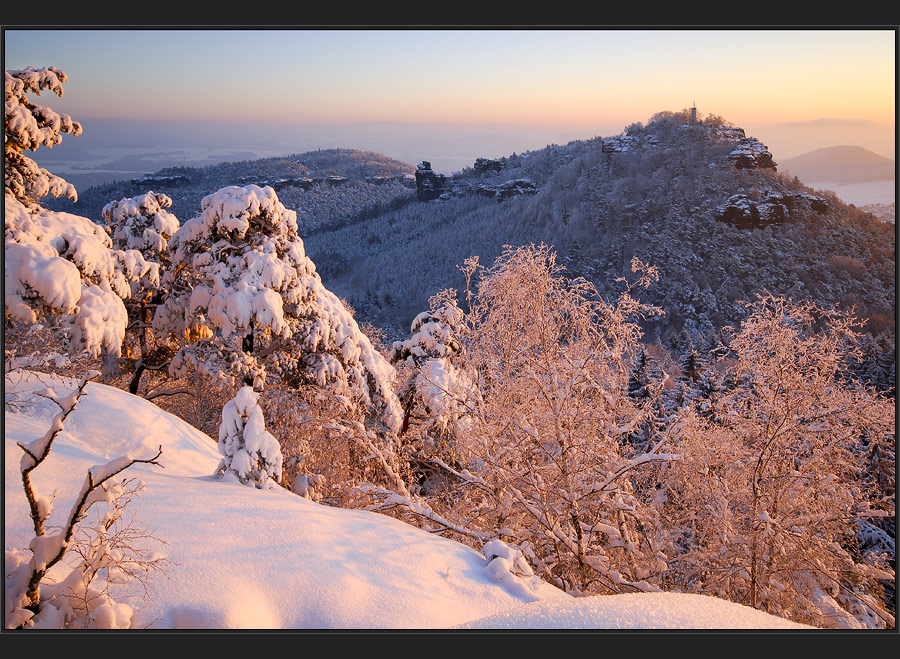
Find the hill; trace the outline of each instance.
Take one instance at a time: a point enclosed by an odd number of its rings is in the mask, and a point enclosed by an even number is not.
[[[425,160],[415,168],[415,198],[350,216],[339,203],[334,219],[304,226],[304,237],[273,189],[296,189],[300,204],[316,186],[340,191],[352,181],[331,170],[310,178],[299,160],[282,163],[294,174],[203,196],[203,211],[180,224],[161,209],[172,201],[153,193],[109,207],[110,235],[86,217],[40,208],[33,196],[50,188],[74,197],[74,189],[17,152],[13,138],[7,184],[6,448],[17,456],[26,502],[10,503],[6,613],[18,623],[189,626],[294,626],[394,625],[415,606],[421,624],[470,624],[528,601],[565,594],[590,595],[672,591],[724,598],[817,626],[894,628],[894,404],[865,384],[893,384],[893,363],[873,337],[883,307],[879,338],[893,336],[892,240],[881,221],[782,174],[766,146],[720,118],[663,112],[618,134],[485,161],[450,177],[437,176]],[[186,435],[144,400],[136,411],[121,392],[92,388],[75,416],[50,420],[49,397],[68,413],[75,403],[65,384],[32,380],[15,365],[78,372],[88,362],[105,381],[139,392],[219,437],[221,479],[209,476],[216,454],[196,430]],[[133,530],[115,507],[69,545],[85,501],[132,502],[130,491],[99,485],[133,460],[151,488],[164,450],[175,455],[154,506],[128,508],[148,515],[152,531]],[[100,575],[100,589],[148,585],[158,570],[200,563],[165,587],[164,608],[136,617],[128,589],[92,612],[83,575]],[[377,352],[378,331],[358,324],[331,289],[335,283],[364,294],[359,314],[397,324],[406,309],[420,310],[410,339]],[[869,361],[849,372],[855,320],[782,295],[828,306],[867,304]],[[278,482],[287,473],[293,493],[348,510],[305,522]],[[478,295],[427,294],[454,281],[445,272],[465,259],[465,283],[476,282]],[[81,476],[89,472],[67,518],[50,517],[57,490],[65,511],[68,476]],[[451,566],[430,538],[443,535],[471,548]],[[178,552],[168,561],[135,548],[163,534]],[[49,69],[21,73],[33,83],[56,84],[61,76]],[[68,548],[80,567],[67,576],[54,566]],[[534,613],[557,619],[572,610],[545,601]],[[179,188],[186,172],[166,172],[152,182]],[[571,272],[593,279],[599,288],[561,275],[556,253]],[[377,511],[412,524],[384,531]],[[10,454],[5,486],[16,490],[16,462]],[[437,603],[437,614],[417,598],[424,589]],[[643,300],[643,290],[660,272],[665,279]],[[427,618],[465,610],[455,621]],[[496,602],[491,613],[468,603]],[[640,332],[630,318],[651,318]],[[726,324],[748,314],[738,331]],[[388,177],[405,186],[408,172]],[[524,624],[517,615],[495,624]],[[26,81],[8,76],[10,91]]]
[[[147,598],[137,582],[112,584],[114,598],[133,607],[135,627],[153,629],[431,629],[451,627],[557,629],[577,628],[802,629],[806,627],[735,603],[699,595],[659,594],[575,598],[533,577],[528,580],[500,570],[477,551],[374,512],[326,507],[281,489],[259,490],[213,477],[219,458],[214,440],[148,402],[111,387],[91,383],[56,441],[49,458],[33,473],[42,492],[60,491],[50,524],[59,523],[87,469],[122,455],[151,455],[162,445],[161,467],[134,465],[126,474],[143,480],[147,489],[127,507],[154,537],[135,541],[165,554],[170,562],[166,574],[153,573]],[[33,441],[45,432],[56,408],[38,393],[51,384],[61,394],[75,383],[21,371],[6,376],[4,504],[6,551],[26,549],[32,531],[18,470],[22,453],[16,443]]]
[[[833,146],[815,150],[781,162],[782,169],[811,184],[825,182],[837,184],[851,184],[875,181],[895,181],[895,162],[859,146]]]
[[[45,207],[77,213],[101,222],[103,207],[109,202],[142,194],[150,190],[166,194],[172,199],[171,211],[183,222],[199,213],[201,199],[224,186],[253,184],[272,186],[286,205],[298,212],[298,220],[305,233],[328,224],[338,224],[349,219],[377,214],[394,205],[398,205],[414,199],[413,167],[380,154],[352,149],[320,149],[312,152],[255,160],[226,162],[204,167],[173,166],[138,178],[79,189],[79,200],[74,204],[67,199],[46,199]]]
[[[431,176],[424,161],[418,168],[375,154],[343,148],[200,168],[169,168],[142,179],[84,190],[74,211],[99,221],[103,204],[152,189],[172,196],[174,213],[183,223],[198,212],[200,199],[225,185],[253,182],[274,186],[283,204],[297,212],[305,247],[327,286],[353,306],[359,319],[381,327],[389,340],[406,338],[412,319],[428,306],[428,298],[442,289],[465,287],[458,267],[470,256],[490,265],[506,245],[547,244],[555,249],[571,275],[584,276],[609,295],[618,290],[617,278],[629,276],[632,257],[659,267],[660,282],[644,296],[667,312],[665,316],[644,323],[645,342],[705,348],[714,345],[723,326],[738,326],[747,311],[743,303],[766,291],[827,306],[854,307],[866,323],[868,363],[859,369],[872,372],[874,362],[893,363],[895,319],[895,244],[892,226],[826,192],[814,190],[783,170],[766,146],[722,118],[711,115],[692,123],[687,113],[660,112],[645,123],[632,123],[620,135],[569,142],[490,161],[481,160],[452,176]],[[875,380],[881,388],[893,387],[893,376],[884,368]],[[64,210],[73,208],[69,200],[47,200],[47,206]],[[824,151],[832,159],[845,151]]]
[[[692,126],[680,113],[660,113],[645,124],[630,125],[623,135],[575,141],[500,159],[496,168],[467,168],[444,183],[446,189],[434,199],[387,212],[358,225],[329,228],[303,238],[329,287],[353,304],[360,316],[386,329],[394,337],[407,335],[410,320],[427,306],[428,297],[444,287],[462,288],[465,282],[457,267],[473,255],[489,266],[505,246],[544,242],[557,250],[570,274],[587,278],[608,295],[618,290],[617,278],[629,276],[632,257],[659,267],[660,281],[644,297],[667,311],[664,317],[644,324],[645,341],[710,346],[723,326],[737,326],[747,313],[743,303],[766,291],[829,306],[854,307],[867,322],[866,329],[888,351],[893,347],[895,272],[893,228],[826,191],[821,194],[780,171],[765,146],[719,117],[709,117]],[[532,186],[526,194],[506,196],[483,190],[523,180]]]

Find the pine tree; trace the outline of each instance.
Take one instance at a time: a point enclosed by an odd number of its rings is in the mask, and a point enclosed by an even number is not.
[[[39,209],[38,200],[48,195],[68,197],[77,201],[77,193],[74,187],[63,179],[38,166],[36,162],[25,155],[25,151],[34,151],[41,146],[52,147],[61,143],[63,132],[76,137],[82,133],[81,124],[72,120],[69,115],[56,112],[48,107],[35,104],[27,97],[28,92],[40,95],[42,91],[49,90],[59,97],[63,96],[63,85],[68,79],[67,75],[54,67],[40,69],[30,67],[24,70],[5,71],[5,92],[4,191],[20,203],[31,209]]]
[[[107,224],[106,229],[112,238],[113,246],[122,252],[127,272],[133,271],[138,264],[138,254],[142,257],[141,264],[148,264],[141,269],[142,275],[131,282],[131,294],[125,303],[129,318],[128,329],[133,330],[126,334],[127,358],[119,360],[128,363],[133,372],[128,391],[135,395],[138,391],[142,374],[147,368],[160,369],[171,356],[169,348],[152,333],[153,310],[163,301],[163,290],[160,286],[160,276],[170,268],[167,251],[168,242],[180,226],[177,218],[166,210],[173,202],[168,196],[150,191],[145,194],[108,203],[102,210],[102,215]]]
[[[431,489],[435,474],[442,473],[435,461],[460,466],[456,439],[469,425],[477,394],[474,375],[465,367],[462,340],[464,328],[464,312],[456,305],[456,291],[448,289],[432,297],[430,301],[431,310],[416,315],[411,325],[411,336],[407,340],[394,342],[389,358],[405,376],[398,390],[398,394],[404,409],[404,418],[400,433],[412,473],[412,478],[426,489]]]
[[[647,387],[649,383],[648,362],[646,352],[643,345],[639,348],[637,358],[629,379],[628,390],[629,396],[638,401],[642,400],[648,397],[649,393]]]
[[[252,387],[243,387],[237,392],[236,396],[223,407],[219,433],[218,448],[223,457],[218,468],[217,473],[236,478],[240,483],[252,485],[261,489],[270,489],[281,482],[283,457],[279,443],[266,429],[263,412],[258,403],[260,395],[253,391]]]
[[[102,228],[87,218],[68,213],[47,211],[40,206],[39,200],[49,194],[77,199],[75,187],[40,167],[23,153],[44,146],[51,147],[61,142],[61,133],[79,135],[82,127],[68,116],[31,102],[27,93],[39,94],[48,89],[61,97],[66,73],[51,68],[5,72],[4,205],[5,250],[4,267],[5,315],[10,321],[34,324],[40,321],[59,331],[70,352],[88,351],[92,356],[120,354],[127,323],[127,312],[121,300],[131,294],[130,283],[150,274],[152,266],[135,250],[116,250]]]
[[[317,386],[345,397],[382,428],[392,431],[399,429],[402,411],[390,384],[394,373],[389,363],[377,352],[340,299],[324,286],[297,232],[296,212],[285,209],[272,188],[252,185],[244,187],[226,187],[203,199],[201,214],[185,222],[169,241],[168,250],[172,266],[162,285],[167,289],[166,299],[154,316],[154,328],[186,343],[173,360],[170,370],[176,375],[197,367],[232,384],[241,381],[261,390],[270,377],[292,387]]]

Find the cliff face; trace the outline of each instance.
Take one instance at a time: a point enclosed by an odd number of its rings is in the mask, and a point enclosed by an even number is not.
[[[449,193],[452,183],[452,177],[434,172],[431,167],[431,163],[427,161],[423,161],[418,165],[415,174],[417,197],[418,201],[425,202],[440,198],[444,193]]]
[[[425,161],[419,164],[415,175],[418,200],[424,202],[442,198],[447,199],[453,196],[474,194],[502,201],[515,196],[536,194],[538,187],[530,178],[518,178],[501,181],[496,176],[503,171],[503,161],[483,158],[477,158],[472,169],[473,174],[461,174],[457,176],[449,176],[435,173],[431,168],[431,162]]]
[[[737,169],[770,169],[777,171],[773,157],[765,145],[761,143],[758,139],[750,137],[745,137],[738,140],[737,148],[729,154],[728,159]]]
[[[802,216],[807,210],[822,215],[828,211],[828,204],[823,198],[799,191],[790,191],[780,192],[772,189],[764,191],[762,199],[753,200],[747,194],[739,193],[732,196],[716,209],[716,219],[746,229],[754,229],[769,225],[781,224],[797,216]]]

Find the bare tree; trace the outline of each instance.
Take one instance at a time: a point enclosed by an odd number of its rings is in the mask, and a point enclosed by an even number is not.
[[[452,355],[454,367],[473,383],[471,388],[450,386],[446,377],[436,377],[433,369],[420,368],[414,376],[420,399],[432,388],[440,391],[428,408],[452,412],[459,428],[452,436],[452,461],[437,443],[421,442],[417,458],[446,474],[445,486],[428,492],[424,500],[409,498],[408,493],[380,491],[385,504],[406,506],[407,512],[471,542],[499,538],[529,561],[537,574],[571,592],[630,592],[659,589],[652,582],[665,568],[665,556],[657,549],[649,515],[653,512],[634,491],[630,476],[652,464],[677,458],[663,450],[665,436],[656,437],[650,450],[639,455],[630,453],[624,438],[641,424],[647,412],[627,396],[629,367],[641,333],[634,319],[659,311],[638,302],[631,293],[655,279],[655,270],[635,261],[636,280],[614,302],[605,301],[587,281],[566,279],[548,246],[509,248],[488,271],[481,271],[475,258],[466,263],[469,314],[454,320],[454,349],[448,353],[434,337],[444,336],[449,315],[441,304],[417,321],[413,339],[397,346],[398,356],[419,356],[425,365]],[[432,429],[436,424],[427,420],[419,427]]]
[[[8,552],[6,563],[6,625],[11,628],[38,626],[96,625],[121,627],[131,625],[131,608],[112,599],[106,589],[99,590],[91,586],[101,571],[106,571],[107,579],[115,573],[124,578],[136,578],[146,584],[146,576],[150,570],[163,568],[166,559],[141,552],[133,546],[133,541],[142,534],[133,527],[114,529],[114,524],[121,518],[122,508],[139,489],[123,486],[116,476],[137,462],[158,465],[162,449],[153,457],[144,459],[124,456],[90,469],[60,530],[51,534],[46,527],[56,494],[48,496],[39,493],[31,477],[32,472],[41,465],[50,453],[54,441],[64,427],[64,423],[84,394],[87,382],[100,374],[91,370],[81,378],[75,390],[65,395],[57,395],[51,390],[43,394],[60,408],[46,433],[32,442],[17,444],[24,452],[20,467],[24,493],[28,502],[35,538],[29,543],[30,559],[22,552]],[[49,570],[59,563],[73,546],[82,559],[63,581],[50,585],[43,582]],[[99,519],[88,543],[80,542],[75,538],[89,510],[100,502],[111,504],[111,509]]]
[[[714,416],[691,420],[678,447],[685,459],[666,468],[666,521],[673,533],[672,578],[682,587],[738,601],[771,613],[819,625],[842,627],[892,627],[894,618],[879,601],[877,579],[894,580],[890,567],[865,564],[856,553],[856,519],[871,514],[861,439],[869,436],[889,441],[894,422],[893,406],[878,394],[841,377],[847,356],[855,351],[852,316],[777,297],[764,296],[751,306],[751,313],[729,345],[735,354],[730,376],[735,384],[718,398]]]

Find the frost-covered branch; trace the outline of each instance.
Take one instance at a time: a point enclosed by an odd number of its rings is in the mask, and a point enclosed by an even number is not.
[[[50,399],[60,408],[60,412],[54,416],[49,428],[42,437],[26,444],[19,442],[18,446],[25,452],[20,463],[20,470],[25,494],[28,501],[35,534],[37,536],[44,535],[44,522],[49,516],[52,509],[52,496],[48,498],[40,496],[31,481],[31,472],[41,464],[49,454],[54,440],[63,429],[65,420],[74,409],[83,394],[87,382],[99,376],[99,371],[88,371],[81,378],[75,390],[64,396],[57,396],[50,388],[39,395]]]
[[[370,483],[361,483],[356,487],[361,492],[381,498],[382,503],[374,509],[378,510],[384,508],[398,506],[415,516],[440,524],[444,529],[453,531],[459,534],[484,542],[488,541],[493,535],[489,533],[470,529],[452,521],[434,511],[425,501],[407,494],[400,494],[386,488],[376,486]]]
[[[8,558],[7,572],[8,582],[6,608],[9,626],[18,627],[28,624],[32,617],[40,613],[44,600],[40,590],[42,581],[50,569],[62,560],[69,549],[77,527],[92,506],[100,502],[113,503],[121,492],[115,476],[137,463],[160,465],[158,459],[162,453],[161,445],[156,455],[150,458],[138,458],[124,456],[90,468],[60,531],[51,535],[46,534],[45,523],[53,509],[52,503],[55,496],[43,497],[36,489],[30,475],[49,455],[54,440],[63,429],[64,422],[84,394],[87,382],[99,374],[92,370],[83,376],[75,390],[64,396],[58,396],[52,391],[42,394],[55,402],[61,409],[51,422],[50,428],[43,436],[29,443],[18,443],[24,453],[20,467],[25,495],[28,501],[35,534],[29,546],[31,557],[28,561],[16,557]]]

